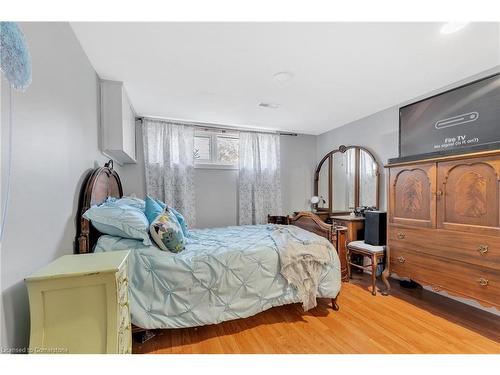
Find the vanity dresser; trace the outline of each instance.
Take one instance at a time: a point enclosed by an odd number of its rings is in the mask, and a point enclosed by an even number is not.
[[[486,307],[500,307],[500,150],[496,150],[400,163],[393,163],[386,166],[388,171],[388,249],[390,261],[390,273],[413,280],[436,291],[445,291],[451,294],[476,300]]]

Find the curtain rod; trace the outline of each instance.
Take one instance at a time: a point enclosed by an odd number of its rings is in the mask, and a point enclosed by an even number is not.
[[[136,121],[138,121],[142,124],[144,119],[149,119],[154,120],[165,121],[180,124],[184,124],[192,126],[198,128],[206,130],[217,130],[223,132],[230,131],[239,132],[243,131],[247,132],[251,132],[267,134],[274,134],[292,136],[298,136],[298,134],[290,132],[270,131],[251,129],[243,127],[234,127],[212,124],[214,123],[209,123],[186,121],[173,120],[169,119],[153,118],[143,116],[139,117],[136,117]]]

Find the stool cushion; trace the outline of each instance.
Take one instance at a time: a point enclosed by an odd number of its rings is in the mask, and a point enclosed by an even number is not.
[[[376,246],[368,244],[363,241],[352,241],[346,246],[350,249],[355,250],[357,249],[373,253],[377,253],[384,252],[386,248],[385,246]]]

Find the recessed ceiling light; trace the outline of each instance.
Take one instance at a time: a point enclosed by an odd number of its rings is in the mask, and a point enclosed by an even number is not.
[[[292,73],[288,71],[280,71],[282,72],[278,72],[273,75],[273,79],[277,81],[285,81],[289,80],[293,77],[293,73]]]
[[[442,34],[449,34],[454,33],[462,29],[467,25],[468,25],[468,22],[448,22],[443,25],[440,30]]]
[[[280,105],[276,103],[262,102],[258,104],[260,105],[258,106],[266,108],[275,109],[279,108]]]

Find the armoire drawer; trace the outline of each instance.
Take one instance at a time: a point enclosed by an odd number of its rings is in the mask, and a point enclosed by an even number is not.
[[[430,255],[414,252],[395,245],[391,246],[390,261],[390,272],[396,274],[400,277],[407,277],[424,285],[430,286],[436,291],[444,290],[480,301],[484,306],[500,306],[500,271],[469,264],[436,257]]]
[[[390,226],[388,235],[390,247],[396,246],[403,249],[473,264],[479,266],[500,270],[500,237],[487,236],[446,230],[434,229],[414,228]]]

